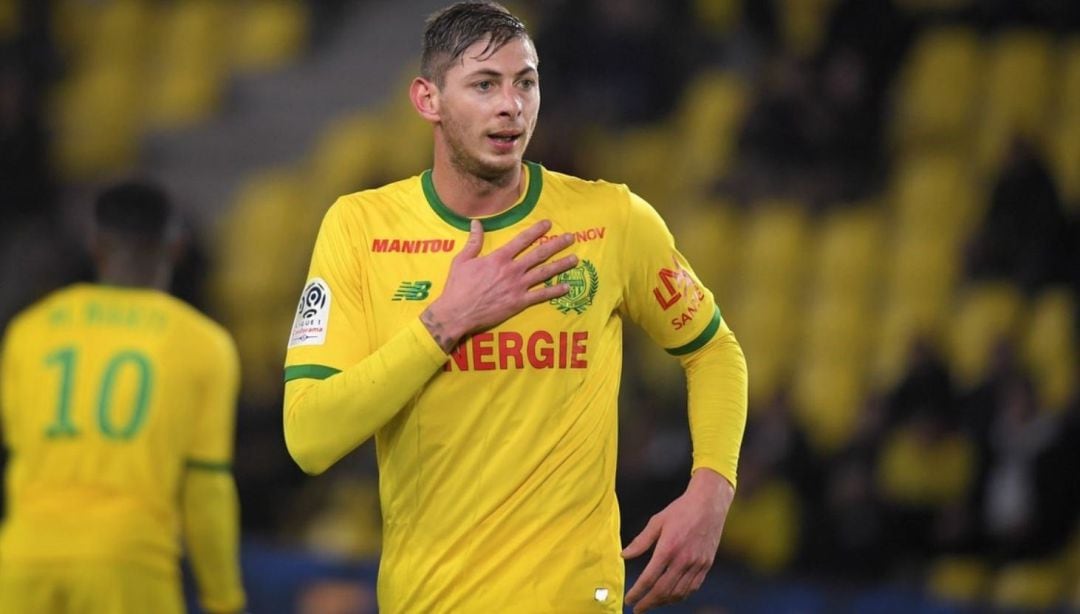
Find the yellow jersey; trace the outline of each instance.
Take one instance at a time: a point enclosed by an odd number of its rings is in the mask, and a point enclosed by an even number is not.
[[[658,344],[679,356],[701,347],[724,326],[711,293],[694,276],[657,212],[624,186],[578,179],[526,162],[527,186],[520,201],[507,211],[481,220],[485,229],[483,253],[491,252],[537,221],[548,218],[554,225],[542,242],[572,232],[580,264],[546,283],[568,283],[569,294],[527,309],[494,328],[468,336],[448,358],[431,342],[422,346],[444,365],[376,435],[384,532],[378,586],[380,609],[387,612],[621,612],[624,578],[616,497],[617,407],[624,318],[639,323]],[[401,330],[416,323],[420,313],[441,291],[452,260],[468,239],[469,221],[442,204],[428,171],[419,176],[340,198],[326,215],[315,246],[308,281],[300,301],[289,342],[284,379],[329,378],[364,359]],[[712,467],[733,479],[734,467]]]
[[[185,467],[228,470],[231,460],[239,366],[234,343],[223,329],[185,303],[157,290],[78,284],[55,292],[15,317],[4,337],[0,381],[3,438],[10,454],[6,475],[7,512],[0,530],[0,564],[62,560],[117,560],[133,562],[175,574],[180,551],[179,488]]]

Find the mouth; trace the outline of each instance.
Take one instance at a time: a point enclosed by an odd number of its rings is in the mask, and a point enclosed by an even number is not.
[[[494,132],[488,134],[488,138],[498,143],[509,145],[514,143],[522,137],[522,132],[509,130],[502,131]]]

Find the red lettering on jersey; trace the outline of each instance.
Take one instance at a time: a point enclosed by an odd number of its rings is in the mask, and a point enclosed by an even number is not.
[[[597,227],[584,230],[574,231],[573,233],[576,243],[581,243],[605,238],[606,227]],[[536,244],[542,244],[559,237],[562,233],[556,234],[542,236],[537,240]]]
[[[530,366],[537,369],[549,368],[553,368],[555,363],[554,358],[553,338],[550,333],[543,331],[536,331],[529,337],[527,345],[527,356]],[[541,341],[546,345],[540,346]]]
[[[451,362],[456,366],[458,370],[464,371],[469,369],[469,362],[466,343],[462,342],[451,352],[450,356],[451,360],[444,365],[444,371],[451,371]]]
[[[372,252],[379,253],[427,253],[450,252],[454,250],[455,240],[433,239],[405,240],[399,239],[372,239]]]
[[[675,289],[674,281],[679,278],[680,273],[670,269],[662,268],[659,272],[660,281],[664,288],[664,292],[658,287],[653,289],[654,296],[663,310],[667,310],[682,298],[682,293]]]
[[[473,366],[475,370],[494,370],[496,366],[493,361],[484,361],[494,354],[494,335],[490,332],[485,332],[473,336],[471,341],[472,351]]]
[[[505,370],[509,368],[508,364],[511,358],[516,365],[512,368],[519,369],[523,368],[523,360],[521,351],[523,344],[523,339],[520,333],[514,332],[499,332],[498,337],[499,363],[499,368]]]
[[[567,365],[567,356],[568,334],[567,332],[559,332],[559,350],[558,354],[559,360],[559,369],[565,369]]]
[[[461,371],[518,370],[526,368],[541,369],[583,369],[588,367],[588,331],[561,332],[556,336],[549,331],[533,331],[526,340],[522,333],[511,331],[489,332],[474,335],[461,342],[450,354],[443,371]]]
[[[586,342],[588,338],[588,331],[577,331],[572,333],[572,342],[570,360],[570,368],[575,369],[587,368],[587,359],[585,358],[586,350]]]

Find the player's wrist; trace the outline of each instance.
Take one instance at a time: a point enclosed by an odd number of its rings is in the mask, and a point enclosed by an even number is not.
[[[707,467],[700,467],[692,473],[686,492],[691,492],[713,500],[718,500],[722,503],[729,505],[734,496],[735,489],[731,482],[721,474]]]
[[[445,353],[450,354],[467,331],[462,324],[462,319],[450,316],[437,299],[423,311],[420,317],[421,321],[436,342]]]

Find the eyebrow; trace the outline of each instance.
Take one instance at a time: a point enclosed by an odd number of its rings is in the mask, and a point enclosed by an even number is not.
[[[503,74],[493,69],[487,68],[480,68],[468,74],[466,78],[473,78],[478,76],[503,77]],[[538,71],[536,67],[529,66],[519,71],[512,76],[517,77],[521,77],[531,73],[538,74]]]

